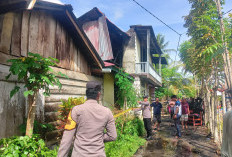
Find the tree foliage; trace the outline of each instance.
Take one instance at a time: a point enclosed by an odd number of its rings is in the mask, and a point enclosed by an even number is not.
[[[163,56],[165,57],[169,64],[168,66],[162,66],[161,72],[162,76],[162,87],[159,87],[155,92],[156,97],[162,98],[165,97],[169,97],[174,94],[179,96],[178,97],[186,96],[184,97],[194,97],[196,93],[195,85],[192,77],[186,78],[184,75],[180,70],[181,65],[174,66],[168,53],[169,52],[176,52],[176,50],[172,49],[167,49],[168,45],[168,42],[165,41],[165,37],[161,34],[158,34],[157,37],[157,42],[161,49],[164,53]]]
[[[167,48],[169,44],[169,42],[165,41],[165,36],[159,33],[156,35],[156,39],[159,46],[162,52],[164,52],[166,54],[170,52],[174,52],[172,51],[176,52],[176,50],[174,49],[169,49]]]
[[[117,98],[118,98],[117,102],[122,108],[125,104],[125,100],[127,103],[128,107],[132,107],[136,105],[138,100],[137,95],[136,89],[134,88],[133,83],[134,80],[131,80],[129,74],[126,73],[121,70],[115,75],[116,81],[116,85],[118,88],[117,94]]]
[[[191,5],[191,9],[189,15],[185,16],[185,24],[184,26],[188,29],[187,34],[189,35],[190,39],[181,44],[180,49],[180,53],[179,53],[181,60],[184,64],[186,72],[190,72],[194,74],[202,83],[200,84],[209,83],[210,79],[213,79],[213,75],[216,69],[218,77],[224,71],[223,64],[223,56],[224,48],[222,42],[221,34],[220,25],[216,4],[214,0],[189,0]],[[226,28],[226,34],[225,39],[229,44],[231,40],[229,37],[231,36],[231,23],[229,19],[223,18]],[[220,2],[224,5],[224,0]]]
[[[232,33],[231,20],[230,18],[221,17],[221,7],[224,3],[224,0],[219,1],[217,0],[189,0],[191,5],[191,9],[189,13],[185,18],[185,24],[184,26],[188,29],[187,33],[190,39],[181,44],[180,49],[180,57],[185,66],[185,70],[194,74],[194,76],[198,83],[201,87],[201,92],[200,97],[204,98],[205,102],[206,116],[206,124],[209,120],[210,128],[216,140],[217,137],[217,110],[216,106],[218,105],[218,98],[217,94],[218,88],[221,88],[226,85],[228,89],[231,89],[232,82],[231,59],[231,53],[227,51],[231,49],[231,33]],[[230,46],[228,49],[227,45]]]
[[[165,97],[169,97],[172,95],[176,95],[179,97],[195,97],[196,93],[196,90],[194,81],[192,77],[185,77],[178,67],[179,66],[175,66],[173,67],[170,66],[166,68],[162,68],[162,87],[159,87],[155,92],[156,96],[161,98]]]
[[[28,89],[28,90],[24,92],[24,96],[26,97],[29,95],[34,95],[34,93],[40,89],[44,90],[43,94],[46,96],[50,96],[50,92],[49,85],[53,86],[57,84],[60,90],[62,86],[55,74],[50,66],[56,66],[56,63],[59,62],[57,59],[49,57],[50,58],[44,58],[38,54],[30,53],[28,53],[29,57],[25,57],[21,58],[7,60],[12,63],[12,64],[9,70],[10,74],[5,78],[8,79],[12,75],[17,75],[18,79],[18,81],[22,81],[26,82],[24,87]],[[16,93],[18,92],[20,88],[19,86],[15,86],[15,88],[11,91],[10,95],[11,97]],[[66,76],[59,72],[57,75],[64,76]]]
[[[8,79],[12,75],[17,75],[18,79],[18,81],[23,81],[25,85],[23,86],[28,90],[24,91],[24,95],[25,97],[29,96],[28,99],[29,104],[28,111],[27,120],[26,135],[31,136],[32,136],[33,132],[34,122],[36,107],[36,101],[37,95],[39,90],[43,90],[43,95],[48,96],[50,95],[50,91],[49,86],[52,86],[57,85],[61,90],[61,84],[59,80],[55,75],[59,75],[65,77],[67,76],[63,74],[59,72],[59,73],[55,74],[50,66],[55,66],[58,61],[58,60],[50,57],[48,58],[44,58],[38,54],[31,53],[29,52],[27,57],[20,58],[8,60],[8,62],[12,63],[10,68],[9,70],[10,74],[5,78]],[[15,86],[15,87],[10,93],[10,97],[11,97],[18,92],[20,88],[19,86]]]

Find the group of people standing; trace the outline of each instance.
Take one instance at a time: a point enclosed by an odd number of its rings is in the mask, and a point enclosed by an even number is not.
[[[141,104],[141,108],[135,109],[134,110],[134,111],[138,111],[142,110],[142,114],[145,128],[147,133],[147,140],[151,140],[152,138],[152,131],[155,130],[159,131],[160,126],[161,122],[161,116],[163,112],[163,107],[161,103],[159,102],[159,98],[156,98],[154,102],[150,104],[148,101],[148,97],[144,95],[143,100],[144,101],[140,101],[137,103]],[[182,129],[188,128],[187,124],[188,120],[188,115],[190,114],[189,107],[187,100],[188,99],[183,98],[182,100],[177,98],[176,94],[171,97],[171,101],[168,102],[168,106],[167,109],[170,114],[171,119],[175,121],[174,122],[176,130],[176,138],[180,138],[181,136],[181,134],[180,125],[182,121]],[[151,108],[153,108],[153,121],[151,118]]]
[[[94,157],[98,156],[105,157],[104,143],[116,140],[117,134],[114,117],[110,109],[98,104],[101,94],[101,83],[95,81],[91,81],[86,84],[86,93],[87,101],[83,104],[73,107],[70,112],[60,145],[58,153],[58,157],[67,157],[72,148],[72,156],[78,156],[82,157],[86,156],[90,157]],[[134,109],[132,110],[137,111],[142,110],[143,119],[145,128],[147,132],[147,140],[152,140],[152,130],[159,130],[161,121],[161,115],[163,112],[163,108],[158,98],[152,103],[150,104],[146,95],[143,100],[138,102],[142,108]],[[188,120],[189,108],[184,98],[182,102],[182,105],[175,95],[173,95],[172,99],[169,103],[170,113],[171,116],[174,120],[177,132],[177,138],[181,137],[180,126],[180,122],[181,114],[184,121]],[[151,114],[151,108],[153,108],[153,125],[152,127]]]

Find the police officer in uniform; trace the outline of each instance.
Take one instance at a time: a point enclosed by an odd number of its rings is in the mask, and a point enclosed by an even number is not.
[[[94,81],[89,81],[86,86],[86,92],[87,100],[84,104],[75,106],[71,111],[69,115],[68,121],[65,127],[58,154],[58,157],[67,157],[70,150],[72,144],[74,139],[74,145],[72,153],[72,157],[105,157],[104,143],[116,140],[117,134],[116,132],[115,121],[111,111],[107,108],[97,103],[98,99],[99,100],[101,93],[100,94],[101,88],[101,83]]]

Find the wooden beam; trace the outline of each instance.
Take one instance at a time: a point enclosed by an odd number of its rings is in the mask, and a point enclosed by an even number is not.
[[[0,64],[9,65],[11,64],[6,61],[10,59],[17,58],[8,54],[6,54],[2,52],[0,52]]]
[[[11,40],[13,25],[14,19],[14,13],[12,12],[8,12],[10,13],[6,13],[4,16],[2,29],[1,38],[0,47],[0,51],[6,53],[6,54],[10,54],[10,50]]]
[[[12,34],[11,50],[11,54],[15,56],[21,56],[21,33],[22,17],[22,12],[15,12],[14,16],[14,20]]]
[[[28,46],[29,40],[28,42],[29,38],[28,40],[29,36],[29,22],[30,12],[28,11],[23,11],[22,20],[21,36],[21,56],[22,56],[26,57],[28,52]]]
[[[79,80],[84,81],[98,81],[102,82],[102,78],[99,78],[84,74],[85,73],[76,72],[69,70],[59,68],[55,67],[52,67],[55,73],[60,72],[66,75],[71,79]]]
[[[29,25],[29,44],[28,42],[29,46],[28,51],[34,53],[38,53],[38,43],[39,27],[39,13],[38,11],[35,11],[31,12],[31,15]]]

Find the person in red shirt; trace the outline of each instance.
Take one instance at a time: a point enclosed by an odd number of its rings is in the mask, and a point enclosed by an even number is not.
[[[190,113],[189,109],[189,105],[186,99],[187,98],[183,98],[182,103],[181,101],[182,109],[182,116],[181,117],[182,127],[183,131],[185,127],[187,129],[188,128],[187,124],[188,120],[188,116]]]

